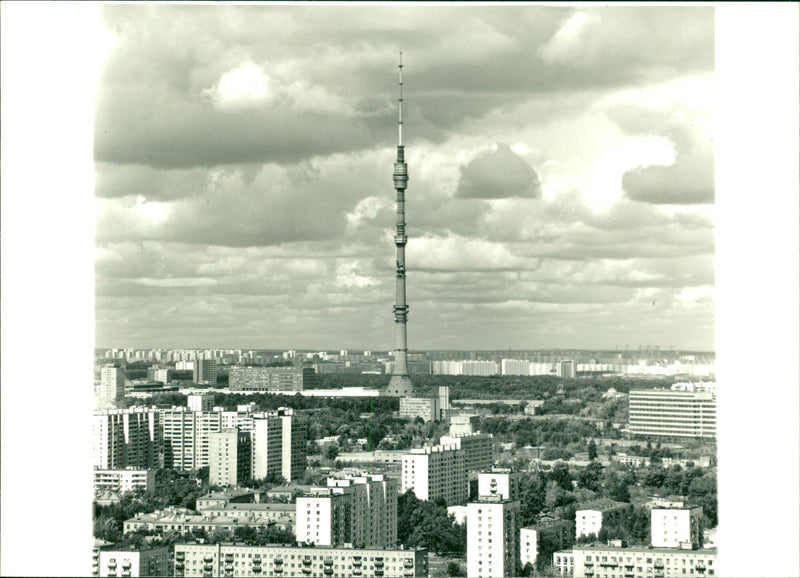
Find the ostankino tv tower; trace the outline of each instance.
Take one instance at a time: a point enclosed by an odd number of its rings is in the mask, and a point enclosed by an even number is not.
[[[407,242],[405,216],[405,190],[407,186],[408,177],[407,166],[404,160],[404,147],[402,141],[402,134],[403,122],[402,117],[403,89],[402,72],[403,66],[401,51],[399,67],[399,81],[400,95],[398,101],[398,134],[397,157],[394,167],[394,185],[396,192],[396,232],[395,236],[396,254],[396,297],[393,309],[395,325],[395,351],[392,375],[387,391],[389,395],[405,397],[413,394],[413,385],[408,374],[407,359],[407,326],[408,306],[406,302],[405,267],[405,246]]]

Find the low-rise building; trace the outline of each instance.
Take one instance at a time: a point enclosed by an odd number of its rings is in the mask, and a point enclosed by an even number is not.
[[[414,419],[418,417],[426,422],[433,421],[438,421],[440,418],[440,401],[438,397],[424,398],[400,397],[399,416],[402,418]]]
[[[290,517],[277,517],[273,512],[250,511],[240,510],[230,515],[212,516],[204,512],[200,514],[175,508],[169,508],[148,514],[140,513],[124,522],[123,529],[125,534],[140,531],[161,535],[168,532],[175,532],[182,535],[196,531],[202,530],[209,534],[218,529],[226,530],[232,533],[239,527],[249,526],[257,529],[278,525],[284,529],[291,531],[295,525]]]
[[[124,550],[96,549],[94,555],[97,559],[93,561],[93,576],[105,577],[116,576],[143,577],[147,576],[164,577],[172,575],[169,551],[169,547],[164,547],[136,550]]]
[[[553,565],[556,572],[559,576],[572,576],[574,568],[574,555],[572,550],[557,551],[553,555]]]
[[[542,517],[536,524],[520,529],[520,561],[523,566],[528,563],[535,566],[539,553],[546,544],[543,542],[549,542],[558,550],[562,549],[569,541],[571,532],[571,523],[567,520],[558,519],[549,517]]]
[[[602,577],[609,578],[658,578],[692,576],[715,576],[717,552],[716,548],[700,549],[695,550],[689,549],[656,548],[648,547],[622,547],[619,541],[612,541],[613,545],[589,545],[573,547],[572,552],[574,559],[574,576],[592,578]]]
[[[623,513],[631,508],[630,504],[615,501],[604,498],[583,504],[576,511],[576,538],[593,535],[598,537],[603,525],[611,519],[622,515]]]
[[[261,503],[263,496],[263,492],[251,490],[239,489],[232,489],[227,491],[213,492],[204,495],[196,499],[196,510],[201,511],[216,508],[220,508],[224,507],[228,504]]]
[[[311,548],[274,545],[254,546],[221,543],[217,544],[175,544],[174,576],[190,577],[209,576],[336,577],[359,577],[363,576],[394,577],[422,577],[428,575],[428,551],[423,549],[370,549],[317,547]]]
[[[95,493],[111,492],[120,493],[137,490],[150,491],[155,490],[155,478],[156,470],[152,469],[94,469],[94,489]]]
[[[654,547],[671,548],[698,548],[703,546],[703,509],[699,506],[688,506],[681,504],[670,507],[660,507],[651,509],[651,543]]]

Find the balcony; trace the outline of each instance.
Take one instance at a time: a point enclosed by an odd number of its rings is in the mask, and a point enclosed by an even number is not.
[[[376,569],[375,571],[374,569],[374,575],[380,577],[384,576],[384,572],[385,571]]]
[[[405,559],[404,562],[404,568],[413,568],[414,566],[414,560],[412,559]]]
[[[185,566],[184,562],[176,562],[175,565],[175,569],[181,571],[185,568]]]
[[[311,574],[312,571],[311,568],[307,567],[303,567],[302,570],[303,574],[308,575],[306,574]]]
[[[410,576],[408,577],[414,576],[414,572],[413,569],[411,570],[405,570],[404,572],[404,576]]]
[[[355,576],[361,576],[362,574],[362,570],[358,568],[354,568],[351,572],[352,575]]]
[[[176,561],[180,562],[184,562],[185,560],[185,552],[181,551],[175,553],[175,557]]]
[[[324,567],[323,573],[327,576],[329,576],[333,574],[333,569],[330,567],[326,567],[325,569]]]
[[[333,559],[330,557],[326,557],[324,560],[323,564],[326,566],[332,566],[333,564]]]

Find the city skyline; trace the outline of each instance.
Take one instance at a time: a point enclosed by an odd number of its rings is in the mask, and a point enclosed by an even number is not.
[[[324,7],[105,6],[102,13],[111,46],[97,92],[95,132],[96,190],[96,345],[115,347],[213,347],[391,348],[393,337],[394,264],[392,171],[396,141],[397,53],[404,52],[406,158],[410,168],[407,200],[409,339],[410,349],[609,349],[643,343],[678,349],[714,350],[714,212],[712,116],[714,60],[714,9],[705,7],[644,7],[584,8],[532,6]],[[332,17],[342,24],[335,31],[327,27]]]

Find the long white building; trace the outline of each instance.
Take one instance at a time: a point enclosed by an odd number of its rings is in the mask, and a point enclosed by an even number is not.
[[[469,495],[467,472],[464,451],[452,445],[430,447],[415,449],[402,456],[402,466],[401,489],[403,493],[413,488],[416,497],[422,500],[435,500],[439,498],[444,498],[448,506],[464,503]]]
[[[689,550],[647,547],[629,547],[597,545],[574,546],[572,550],[573,574],[576,578],[585,577],[590,578],[602,576],[606,578],[649,578],[715,576],[717,552],[716,548]]]
[[[104,469],[96,469],[94,472],[94,479],[93,483],[95,493],[108,491],[116,493],[122,493],[136,490],[151,491],[155,489],[155,469],[118,469],[114,470]]]
[[[675,438],[715,438],[717,429],[716,408],[716,395],[711,391],[677,391],[662,389],[632,390],[629,395],[629,427],[631,435],[653,436]]]
[[[428,576],[428,552],[423,549],[401,549],[395,548],[375,549],[317,547],[313,548],[272,545],[262,546],[223,544],[175,544],[174,549],[174,576],[196,577],[208,576],[323,577],[421,577]]]
[[[382,475],[364,475],[339,479],[330,477],[325,488],[312,488],[309,494],[296,498],[297,543],[314,544],[318,546],[343,546],[347,544],[368,548],[390,548],[397,542],[397,482]]]

